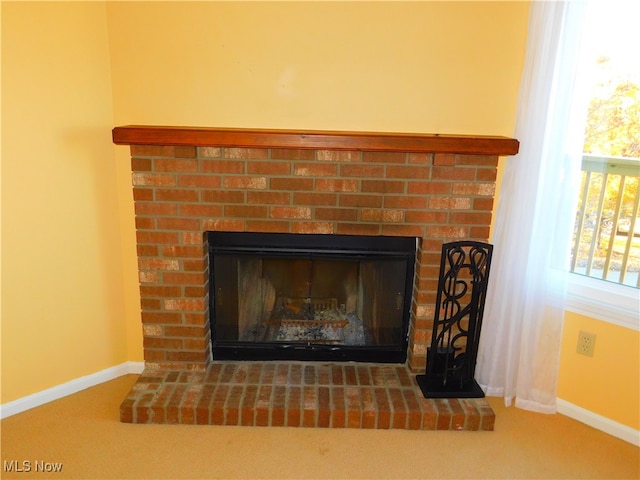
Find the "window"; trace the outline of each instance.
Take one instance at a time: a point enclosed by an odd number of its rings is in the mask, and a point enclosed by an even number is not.
[[[623,2],[592,2],[588,9],[584,37],[584,65],[579,80],[588,98],[582,167],[581,187],[577,207],[571,256],[571,273],[568,307],[574,311],[632,328],[638,329],[638,306],[640,302],[640,191],[640,62],[632,33],[635,28],[631,22],[640,14],[639,5]]]
[[[639,159],[619,157],[607,157],[584,154],[582,164],[582,178],[575,224],[571,263],[571,271],[591,277],[606,280],[633,287],[640,287],[640,222],[638,218],[640,199],[638,186],[640,177]]]

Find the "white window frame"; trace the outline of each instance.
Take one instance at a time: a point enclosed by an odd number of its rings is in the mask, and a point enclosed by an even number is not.
[[[640,331],[640,290],[636,288],[569,272],[566,306],[566,310],[634,330]]]

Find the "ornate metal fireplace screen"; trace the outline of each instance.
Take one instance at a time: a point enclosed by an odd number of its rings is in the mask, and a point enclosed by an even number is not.
[[[406,359],[417,238],[412,237],[370,237],[339,235],[306,235],[236,232],[208,232],[210,267],[210,303],[213,359],[271,360],[280,359],[389,362],[403,363]]]
[[[468,241],[443,244],[431,346],[427,352],[427,363],[426,374],[416,377],[425,398],[477,398],[484,397],[484,393],[474,378],[478,348],[493,246],[485,243]]]

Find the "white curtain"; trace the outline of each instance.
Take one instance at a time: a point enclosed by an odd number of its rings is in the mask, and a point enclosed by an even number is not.
[[[493,238],[494,250],[475,377],[488,396],[503,396],[507,406],[515,399],[516,406],[534,411],[552,413],[556,411],[556,390],[569,254],[582,149],[580,122],[569,121],[580,109],[571,109],[585,2],[545,2],[531,2],[525,62],[518,101],[515,136],[520,142],[520,153],[507,159],[498,203]]]

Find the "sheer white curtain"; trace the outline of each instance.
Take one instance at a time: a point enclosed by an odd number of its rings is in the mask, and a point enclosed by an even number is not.
[[[565,298],[569,248],[574,215],[577,183],[579,176],[583,133],[570,130],[581,122],[570,122],[572,98],[585,6],[585,2],[531,2],[526,55],[518,102],[515,135],[520,142],[520,154],[507,160],[497,210],[493,237],[494,251],[479,349],[476,378],[488,396],[502,396],[508,406],[515,397],[516,406],[534,411],[552,413],[556,411],[556,387]]]

